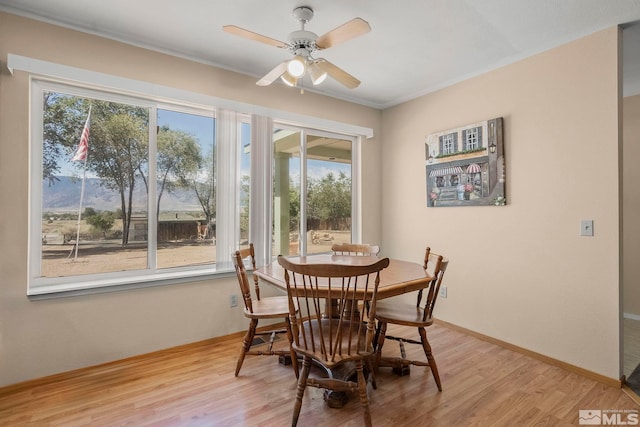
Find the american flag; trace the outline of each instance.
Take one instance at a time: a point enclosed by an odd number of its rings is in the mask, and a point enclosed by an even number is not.
[[[79,145],[71,161],[84,161],[87,157],[89,134],[90,136],[90,119],[91,111],[89,111],[81,136]]]

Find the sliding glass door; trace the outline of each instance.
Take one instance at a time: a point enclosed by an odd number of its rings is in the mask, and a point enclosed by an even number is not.
[[[284,254],[290,255],[329,252],[333,243],[352,242],[352,224],[354,199],[353,182],[353,156],[355,139],[348,136],[297,128],[292,128],[281,126],[274,129],[274,216],[273,255]]]

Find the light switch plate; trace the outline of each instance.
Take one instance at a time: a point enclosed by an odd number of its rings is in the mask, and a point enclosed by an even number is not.
[[[593,226],[593,220],[581,220],[581,231],[580,235],[583,236],[592,236],[594,235]]]

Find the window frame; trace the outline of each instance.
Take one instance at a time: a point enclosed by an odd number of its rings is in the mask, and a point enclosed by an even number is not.
[[[149,109],[149,125],[148,172],[150,176],[156,176],[157,140],[157,113],[159,109],[169,110],[216,119],[215,111],[212,107],[183,103],[175,103],[121,93],[113,90],[98,89],[84,85],[44,78],[32,78],[30,83],[31,99],[30,176],[29,193],[30,213],[29,224],[28,295],[35,295],[101,288],[108,288],[168,281],[172,283],[209,277],[221,273],[229,272],[230,268],[219,267],[228,264],[225,256],[216,250],[216,263],[206,265],[157,268],[157,230],[158,220],[154,206],[157,201],[157,187],[155,179],[149,179],[149,191],[147,195],[147,268],[103,273],[97,273],[58,277],[40,277],[42,256],[42,184],[43,128],[44,111],[42,100],[45,92],[54,92],[68,95],[119,103]],[[219,224],[223,235],[229,228],[226,224],[228,218],[220,219]],[[230,170],[236,173],[235,161]],[[223,194],[222,198],[229,198],[228,194]],[[240,120],[237,125],[239,130],[241,125]],[[230,236],[221,236],[227,240]]]
[[[30,128],[29,192],[28,257],[27,295],[33,299],[52,298],[114,291],[205,280],[233,274],[230,260],[224,267],[218,255],[214,269],[190,266],[173,268],[169,271],[151,272],[147,269],[57,278],[39,278],[34,275],[34,271],[40,272],[41,252],[41,212],[42,190],[32,191],[41,186],[42,148],[42,90],[34,90],[34,84],[44,85],[49,91],[53,88],[75,88],[70,94],[150,108],[149,131],[157,126],[157,108],[165,108],[178,111],[194,109],[211,112],[213,118],[219,108],[232,108],[253,112],[252,116],[238,112],[238,128],[245,122],[254,123],[252,118],[261,115],[271,120],[272,127],[291,125],[306,128],[315,132],[326,132],[338,134],[345,138],[354,138],[352,169],[352,237],[355,242],[361,241],[361,195],[360,174],[361,144],[365,139],[373,137],[373,130],[369,128],[231,101],[202,94],[109,75],[9,54],[7,64],[12,74],[16,71],[28,71],[31,106],[29,112]],[[264,226],[264,220],[251,217],[257,212],[271,211],[271,198],[268,194],[269,206],[253,207],[257,194],[261,203],[266,196],[259,193],[265,190],[264,185],[254,185],[256,179],[261,179],[265,173],[270,175],[270,162],[271,148],[256,150],[252,129],[250,230],[250,240],[267,241],[270,237],[272,228],[256,227],[256,223]],[[263,251],[264,260],[269,260],[272,254]],[[155,152],[149,151],[149,159],[155,158]],[[155,209],[149,209],[148,216],[155,215]],[[35,109],[33,105],[40,105],[39,112]],[[235,179],[240,180],[239,168]],[[155,237],[156,229],[148,235]],[[155,197],[155,190],[148,198]],[[68,94],[70,90],[58,90]],[[155,167],[154,161],[148,167]],[[225,229],[218,223],[218,229]],[[255,156],[257,150],[261,155]]]
[[[450,154],[457,152],[457,133],[448,133],[450,134],[445,134],[441,136],[441,153],[445,155]]]
[[[351,241],[355,243],[361,243],[361,219],[360,215],[361,197],[360,171],[361,169],[360,161],[361,155],[361,139],[357,136],[328,131],[297,125],[293,125],[280,122],[274,120],[273,129],[281,129],[295,132],[300,134],[300,183],[300,216],[298,233],[300,237],[299,244],[299,251],[300,255],[307,255],[307,222],[305,219],[307,216],[308,168],[308,159],[307,142],[309,136],[316,136],[326,138],[336,138],[351,141],[351,213],[352,217],[351,230]],[[274,259],[276,254],[270,254],[270,259]]]
[[[471,128],[465,130],[465,136],[464,134],[465,144],[465,150],[473,150],[479,148],[479,127],[475,127]]]
[[[483,127],[479,126],[468,128],[463,130],[464,148],[466,150],[477,150],[482,148],[482,128]]]

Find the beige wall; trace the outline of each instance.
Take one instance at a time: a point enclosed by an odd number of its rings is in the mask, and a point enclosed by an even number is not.
[[[240,308],[228,309],[228,294],[238,291],[235,277],[169,286],[31,302],[26,296],[27,274],[29,115],[29,81],[26,72],[17,72],[12,77],[4,65],[0,71],[0,198],[3,202],[0,217],[0,386],[235,332],[247,327]],[[108,40],[6,14],[0,12],[0,60],[5,64],[9,53],[187,90],[227,99],[373,128],[375,136],[380,133],[380,111],[306,92],[303,96],[280,85],[267,88],[256,87],[254,79],[194,62],[144,50]],[[380,242],[380,139],[375,137],[363,144],[362,155],[364,163],[363,209],[367,214],[364,219],[363,239],[374,242]]]
[[[394,256],[419,261],[426,244],[451,258],[445,279],[449,298],[439,300],[438,318],[612,378],[619,378],[619,223],[618,192],[619,102],[618,29],[612,28],[384,111],[383,116],[383,248]],[[504,117],[508,206],[426,208],[424,144],[426,135],[495,117]],[[580,219],[594,219],[595,237],[579,237]]]
[[[623,292],[623,311],[625,315],[640,316],[640,264],[637,257],[640,252],[640,223],[638,219],[640,208],[640,169],[637,164],[640,157],[640,95],[623,98],[623,134],[624,146],[623,169],[623,214],[625,219],[624,223],[623,246]]]
[[[439,318],[613,378],[619,378],[618,167],[618,29],[610,29],[381,112],[307,92],[304,96],[280,86],[256,88],[254,79],[200,64],[0,13],[0,62],[10,53],[304,114],[373,128],[376,136],[363,146],[363,182],[364,240],[381,243],[385,255],[418,261],[426,244],[452,258],[446,279],[450,296],[438,303]],[[239,309],[228,309],[226,296],[237,288],[233,278],[95,295],[40,301],[26,299],[28,210],[28,76],[21,72],[11,75],[0,69],[0,197],[5,208],[0,213],[0,386],[242,330],[246,325]],[[498,116],[504,116],[508,206],[500,207],[425,208],[424,140],[431,133]],[[596,234],[593,238],[579,237],[579,220],[594,219]]]

